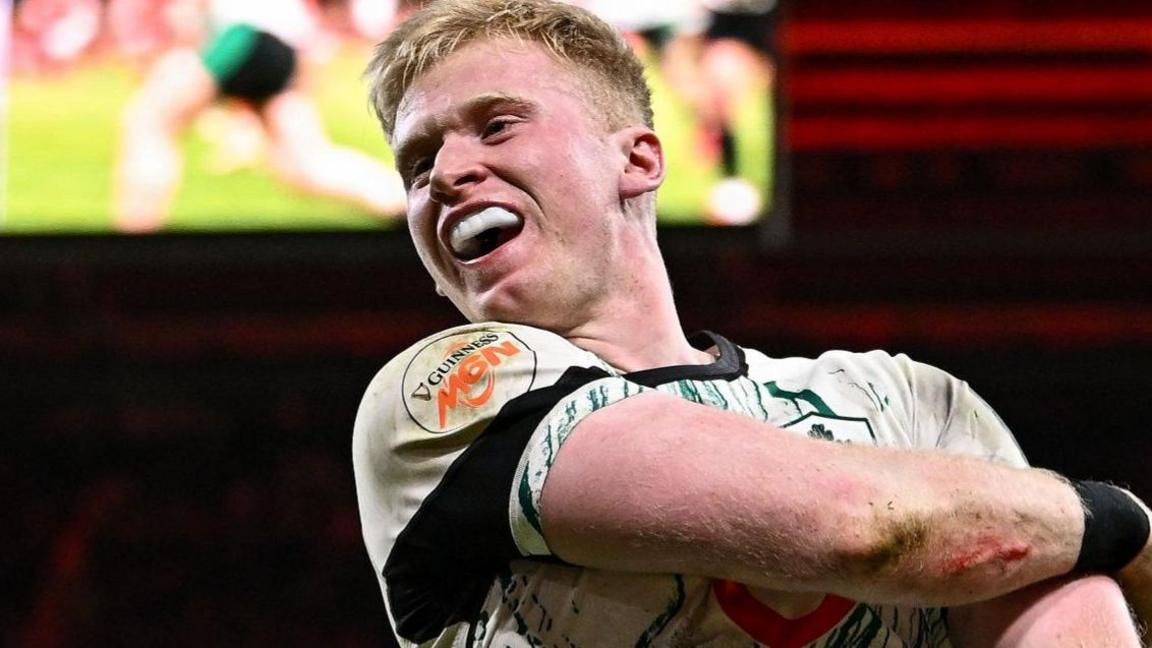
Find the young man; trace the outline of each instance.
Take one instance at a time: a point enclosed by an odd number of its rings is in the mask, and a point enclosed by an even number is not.
[[[641,645],[897,646],[1082,645],[1134,646],[1139,643],[1118,586],[1108,577],[1082,573],[1123,569],[1134,597],[1145,606],[1151,553],[1146,512],[1120,490],[1097,484],[1072,484],[1046,471],[1027,469],[1015,442],[996,416],[962,381],[901,356],[831,352],[816,359],[772,359],[709,333],[688,339],[680,328],[655,234],[654,197],[665,171],[640,65],[616,33],[583,10],[545,0],[440,0],[417,13],[381,45],[370,68],[374,102],[408,190],[408,223],[417,251],[437,285],[472,324],[432,335],[391,361],[370,384],[358,414],[352,446],[365,542],[397,634],[407,643],[594,646]]]

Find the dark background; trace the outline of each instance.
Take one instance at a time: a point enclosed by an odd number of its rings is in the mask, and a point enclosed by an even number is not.
[[[1001,413],[1034,463],[1074,476],[1117,480],[1152,498],[1147,408],[1152,347],[1152,39],[1152,8],[1138,2],[1076,3],[969,2],[941,8],[927,3],[811,0],[792,10],[782,35],[792,190],[788,242],[762,245],[756,232],[668,230],[662,236],[686,329],[710,329],[776,356],[881,347],[939,365],[968,380]],[[0,643],[11,645],[380,645],[388,642],[382,603],[360,539],[350,460],[351,425],[363,387],[390,356],[430,332],[461,322],[448,304],[437,297],[401,231],[369,234],[0,239],[0,493],[0,584]]]

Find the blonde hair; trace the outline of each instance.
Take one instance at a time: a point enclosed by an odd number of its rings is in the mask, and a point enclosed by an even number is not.
[[[617,31],[588,11],[565,3],[546,0],[433,0],[400,25],[387,39],[378,45],[365,74],[369,81],[371,102],[387,137],[391,140],[399,104],[414,81],[456,51],[470,43],[486,39],[503,38],[538,43],[559,60],[586,74],[593,90],[608,100],[594,103],[610,129],[641,123],[651,128],[653,121],[650,93],[641,63]]]

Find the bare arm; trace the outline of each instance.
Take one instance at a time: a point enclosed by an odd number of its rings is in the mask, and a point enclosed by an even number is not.
[[[1084,518],[1076,492],[1060,477],[1044,470],[1010,468],[977,459],[937,453],[855,446],[810,440],[738,415],[717,411],[660,393],[646,393],[599,410],[582,421],[560,451],[541,494],[544,537],[556,555],[575,564],[622,571],[691,573],[787,591],[831,592],[870,602],[921,605],[955,605],[988,599],[1070,571],[1077,560]]]
[[[1147,642],[1152,634],[1148,625],[1152,622],[1152,537],[1140,555],[1117,574],[1117,579],[1140,623],[1138,629],[1143,640]],[[1152,518],[1152,512],[1144,502],[1139,503]]]
[[[1100,574],[1076,579],[1056,579],[1043,582],[993,600],[951,609],[948,614],[949,636],[958,648],[1068,648],[1089,646],[1136,647],[1141,643],[1119,587],[1112,579]]]

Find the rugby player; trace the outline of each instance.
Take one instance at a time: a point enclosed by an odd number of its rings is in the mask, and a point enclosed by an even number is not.
[[[203,9],[212,33],[200,53],[183,43],[160,56],[124,109],[112,207],[114,226],[123,232],[144,233],[165,227],[182,174],[181,135],[193,121],[219,99],[228,99],[250,111],[270,144],[269,162],[280,180],[303,191],[355,203],[383,221],[395,219],[403,212],[403,189],[393,170],[361,151],[336,144],[328,137],[315,103],[301,87],[301,53],[322,41],[319,9],[307,0],[276,1],[193,0],[187,12]]]
[[[683,334],[656,239],[655,196],[665,172],[640,65],[616,33],[584,10],[546,0],[439,0],[418,12],[381,44],[369,69],[374,103],[408,191],[407,222],[417,251],[436,284],[471,323],[428,336],[388,363],[369,385],[356,419],[352,450],[364,539],[395,630],[405,645],[584,646],[1062,646],[1138,646],[1139,639],[1114,573],[1144,612],[1152,563],[1146,508],[1121,489],[1030,469],[1003,422],[965,383],[938,369],[887,353],[829,352],[817,358],[773,358],[710,333]]]

